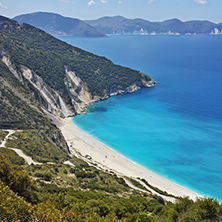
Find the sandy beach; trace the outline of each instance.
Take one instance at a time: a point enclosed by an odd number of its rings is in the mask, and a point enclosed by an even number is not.
[[[136,178],[143,178],[147,181],[152,185],[166,192],[175,196],[181,196],[179,197],[189,196],[190,199],[196,200],[197,197],[203,197],[203,196],[173,182],[164,178],[144,167],[130,160],[125,157],[104,144],[93,138],[80,129],[72,122],[71,118],[67,118],[59,121],[54,119],[54,121],[59,128],[62,132],[66,140],[72,154],[76,155],[80,155],[89,159],[91,163],[93,163],[103,169],[115,172],[118,175],[126,176]]]

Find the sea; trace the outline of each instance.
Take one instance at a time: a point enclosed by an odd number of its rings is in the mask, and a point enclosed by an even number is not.
[[[117,64],[138,70],[151,76],[158,84],[152,88],[142,89],[135,93],[113,97],[107,100],[90,105],[87,109],[87,115],[79,115],[73,118],[73,122],[80,128],[95,138],[132,160],[166,178],[205,196],[215,198],[221,202],[222,196],[222,36],[208,35],[172,36],[128,36],[112,35],[105,38],[93,38],[59,37],[63,41],[98,55],[106,57]]]

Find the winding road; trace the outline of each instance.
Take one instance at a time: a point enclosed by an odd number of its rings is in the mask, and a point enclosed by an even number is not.
[[[4,130],[2,131],[7,131],[8,133],[8,134],[4,139],[0,145],[0,147],[2,147],[8,149],[14,150],[18,155],[24,159],[26,163],[30,165],[32,164],[37,165],[41,165],[42,163],[35,162],[32,158],[24,154],[22,150],[15,148],[10,148],[6,147],[6,143],[9,137],[10,136],[16,132],[13,130]]]

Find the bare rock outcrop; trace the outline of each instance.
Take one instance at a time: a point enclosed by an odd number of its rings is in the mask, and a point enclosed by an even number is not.
[[[87,87],[86,83],[83,82],[80,77],[76,75],[75,71],[70,70],[68,66],[65,66],[65,74],[66,72],[65,84],[72,100],[72,103],[76,111],[76,114],[81,114],[85,113],[85,109],[89,104],[107,99],[112,96],[130,93],[137,91],[142,88],[146,87],[152,87],[156,85],[157,83],[152,79],[151,79],[147,81],[143,80],[139,80],[135,82],[131,85],[126,88],[124,88],[121,86],[114,88],[101,97],[102,96],[92,96]]]
[[[89,92],[87,87],[85,83],[77,76],[75,72],[70,70],[66,65],[65,68],[66,77],[64,80],[65,84],[71,98],[73,106],[74,106],[76,113],[77,114],[81,114],[85,112],[85,108],[93,101],[91,93]]]
[[[41,96],[45,99],[46,103],[46,105],[44,108],[49,112],[57,116],[64,118],[68,116],[70,116],[74,114],[72,111],[64,101],[64,100],[57,92],[44,82],[42,78],[38,76],[35,72],[24,66],[21,66],[21,69],[24,77],[40,92]]]

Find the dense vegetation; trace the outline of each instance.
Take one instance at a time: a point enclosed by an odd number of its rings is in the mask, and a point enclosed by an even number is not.
[[[3,140],[8,133],[8,132],[1,130],[0,131],[0,141]]]
[[[16,154],[14,150],[13,152],[13,150],[0,147],[0,153],[1,155],[8,163],[16,165],[23,165],[25,164],[25,160],[21,157]]]
[[[193,221],[221,221],[222,213],[222,205],[213,199],[199,199],[195,202],[187,198],[181,198],[177,199],[176,203],[164,202],[162,198],[145,194],[125,192],[130,189],[126,186],[125,191],[120,189],[116,194],[94,189],[78,189],[71,186],[57,185],[50,184],[50,178],[42,179],[36,182],[32,180],[30,176],[26,175],[21,169],[26,169],[8,164],[4,158],[0,156],[0,220],[4,221],[92,221],[98,222],[100,221],[132,221],[142,222],[157,221],[178,221],[182,222]],[[62,166],[56,165],[52,167],[59,175],[67,174]],[[66,170],[70,171],[76,169],[67,166]],[[34,169],[30,169],[29,172],[32,173]],[[33,167],[43,167],[45,166],[30,166]],[[114,181],[119,181],[114,178],[111,179]]]

